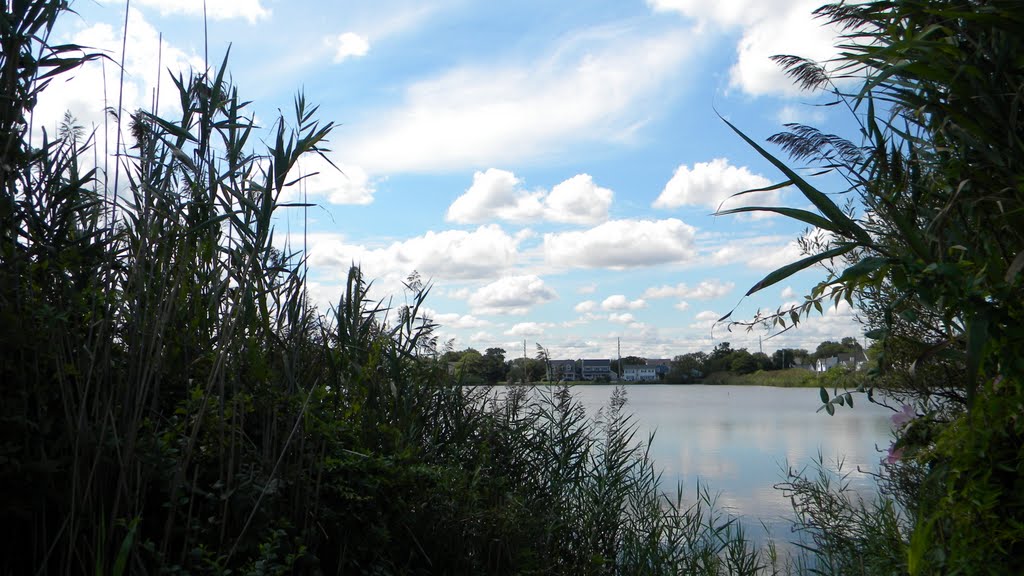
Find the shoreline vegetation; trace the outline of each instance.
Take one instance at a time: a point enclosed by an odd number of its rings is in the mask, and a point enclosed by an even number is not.
[[[804,369],[791,368],[782,370],[765,371],[743,374],[730,371],[716,372],[705,377],[688,382],[652,381],[639,382],[617,381],[588,381],[560,382],[533,381],[525,384],[527,386],[553,386],[564,385],[585,387],[591,385],[619,385],[628,389],[631,386],[664,386],[719,385],[817,388],[823,386],[829,387],[850,374],[840,368],[827,376]],[[496,386],[524,385],[514,382],[491,385]]]
[[[332,129],[302,95],[264,131],[229,78],[227,55],[217,68],[172,78],[181,113],[167,118],[142,110],[109,112],[125,142],[114,158],[99,157],[104,145],[69,115],[55,134],[32,134],[34,107],[42,91],[83,64],[105,57],[80,46],[50,44],[49,32],[70,6],[57,0],[7,2],[0,28],[0,376],[0,574],[594,574],[732,574],[1013,574],[1024,570],[1024,511],[1021,476],[1024,241],[1021,149],[1023,18],[1019,3],[904,0],[824,7],[818,13],[862,41],[842,57],[860,67],[849,73],[870,83],[861,94],[836,96],[866,109],[863,147],[807,130],[782,143],[797,158],[845,168],[870,215],[858,221],[737,130],[746,143],[770,159],[818,210],[770,209],[832,233],[805,259],[770,274],[751,293],[816,263],[837,266],[807,300],[805,314],[825,301],[858,298],[882,347],[877,373],[840,375],[819,393],[829,413],[879,386],[904,405],[893,417],[899,428],[872,502],[853,495],[842,475],[821,467],[792,472],[778,487],[792,500],[798,548],[793,555],[750,539],[743,523],[717,506],[710,486],[688,495],[664,485],[628,412],[624,388],[617,388],[603,412],[590,421],[565,387],[492,396],[452,378],[422,306],[431,287],[412,275],[396,307],[368,299],[368,282],[354,266],[333,309],[319,312],[307,300],[304,255],[274,245],[273,213],[302,206],[280,201],[301,156],[322,153]],[[786,56],[789,72],[807,85],[828,86],[831,79],[819,65]],[[788,310],[755,321],[785,326],[801,316]],[[893,109],[889,120],[875,115],[875,94]],[[755,371],[725,381],[773,381]]]

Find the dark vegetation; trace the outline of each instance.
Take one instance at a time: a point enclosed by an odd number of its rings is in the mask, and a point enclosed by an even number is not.
[[[867,541],[848,550],[858,563],[839,564],[852,573],[983,574],[1024,574],[1024,272],[1024,4],[1007,0],[887,0],[825,6],[817,13],[846,31],[842,55],[827,66],[791,55],[776,58],[803,87],[832,90],[836,105],[847,108],[861,125],[859,142],[798,124],[770,139],[798,161],[842,175],[850,187],[836,192],[849,202],[843,208],[737,129],[737,133],[777,167],[818,211],[774,207],[740,209],[774,211],[815,227],[804,243],[808,257],[773,272],[749,290],[751,294],[819,262],[830,270],[798,309],[782,310],[755,320],[784,330],[829,302],[855,301],[879,346],[877,370],[868,379],[850,385],[872,400],[903,406],[893,419],[900,426],[881,479],[883,490],[906,511],[907,521],[898,538]],[[846,548],[841,528],[824,531],[817,550]],[[830,395],[822,389],[822,398],[830,412],[852,399],[849,390]],[[829,498],[817,498],[817,511],[847,509]],[[856,522],[883,527],[893,524],[861,518]]]
[[[623,388],[595,422],[587,419],[566,390],[515,388],[495,396],[454,382],[419,307],[430,288],[411,278],[404,305],[389,307],[367,299],[367,282],[355,268],[335,308],[323,314],[306,304],[302,255],[274,249],[272,217],[298,157],[322,151],[331,129],[302,98],[265,133],[254,125],[224,69],[175,78],[181,117],[112,111],[126,136],[115,166],[92,165],[96,143],[69,117],[58,133],[32,137],[33,105],[48,83],[96,56],[79,47],[50,45],[47,34],[67,4],[45,0],[6,2],[0,21],[0,493],[0,574],[285,574],[289,573],[768,574],[784,571],[835,574],[1017,574],[1024,558],[1024,309],[1024,125],[1024,11],[1016,1],[885,1],[824,7],[820,15],[847,28],[850,44],[831,71],[793,56],[779,59],[804,85],[831,88],[864,127],[860,143],[798,125],[772,139],[799,160],[843,174],[854,202],[844,209],[750,139],[818,211],[768,207],[829,233],[807,241],[808,258],[766,276],[751,293],[819,262],[833,270],[800,308],[756,319],[784,329],[833,300],[857,301],[879,347],[876,372],[820,392],[830,413],[862,391],[869,400],[902,404],[895,444],[879,479],[884,493],[874,504],[854,499],[840,475],[793,472],[781,487],[792,498],[805,553],[789,562],[747,541],[740,526],[715,508],[706,491],[687,505],[680,494],[668,499],[624,409]],[[712,361],[749,363],[729,349]],[[846,94],[833,78],[853,77],[856,89]]]
[[[7,2],[0,18],[0,151],[0,518],[0,574],[559,574],[650,573],[652,566],[687,573],[753,573],[768,564],[766,553],[751,546],[705,492],[692,499],[667,498],[618,395],[596,422],[588,419],[566,390],[516,390],[495,396],[457,384],[437,357],[431,324],[418,313],[429,288],[410,278],[406,304],[389,308],[367,299],[367,282],[354,267],[334,308],[324,315],[307,304],[301,255],[275,249],[272,216],[288,206],[278,201],[300,156],[322,152],[331,129],[299,95],[290,116],[278,118],[267,132],[254,125],[246,104],[227,79],[226,60],[216,70],[173,78],[181,116],[110,112],[125,133],[115,165],[93,165],[97,143],[69,117],[57,134],[32,135],[33,105],[49,83],[94,57],[85,48],[49,44],[50,29],[67,5],[56,0]]]

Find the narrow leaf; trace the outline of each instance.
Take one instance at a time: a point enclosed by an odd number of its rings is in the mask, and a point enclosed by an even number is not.
[[[840,246],[815,255],[810,256],[780,268],[772,272],[766,276],[745,293],[748,296],[785,279],[792,275],[824,260],[840,256],[847,253],[857,246],[854,244],[842,244]]]

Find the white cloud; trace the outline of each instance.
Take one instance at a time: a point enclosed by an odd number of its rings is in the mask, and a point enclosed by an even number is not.
[[[797,296],[796,292],[791,286],[787,286],[781,291],[780,295],[782,299],[791,299]]]
[[[790,263],[795,262],[805,257],[797,241],[773,236],[746,238],[731,241],[722,246],[712,249],[707,258],[709,263],[716,265],[724,265],[738,263],[742,263],[751,268],[766,270],[773,270]]]
[[[702,281],[695,286],[690,286],[685,283],[681,283],[674,286],[663,285],[649,288],[642,295],[647,298],[667,298],[671,297],[704,300],[713,299],[727,295],[734,289],[735,283],[728,281],[723,282],[717,279]]]
[[[353,32],[346,32],[334,37],[330,37],[325,40],[334,52],[333,59],[334,63],[339,63],[354,57],[356,58],[365,56],[368,52],[370,48],[369,42],[367,38]]]
[[[553,187],[545,200],[545,205],[547,209],[547,219],[552,221],[579,224],[592,224],[608,220],[608,210],[612,202],[613,192],[609,189],[597,186],[589,174],[579,174]]]
[[[355,129],[343,147],[353,153],[351,160],[373,173],[448,170],[550,157],[570,142],[617,141],[647,118],[677,74],[682,72],[684,58],[693,50],[694,42],[681,42],[679,29],[654,37],[633,32],[604,29],[599,33],[578,34],[543,52],[549,57],[526,64],[464,66],[409,86],[399,107],[384,109]]]
[[[601,308],[607,311],[630,310],[636,310],[646,307],[646,303],[643,299],[639,299],[631,301],[627,299],[624,295],[611,295],[601,302]]]
[[[516,324],[504,332],[505,335],[525,337],[523,336],[542,336],[556,325],[550,323],[526,322]]]
[[[294,179],[303,174],[303,180],[284,189],[282,193],[281,201],[301,201],[303,189],[310,197],[310,201],[317,202],[317,196],[325,198],[330,204],[347,205],[365,205],[373,203],[375,188],[366,172],[360,166],[348,165],[331,159],[335,166],[317,154],[306,154],[297,164],[292,174]]]
[[[714,326],[716,322],[722,315],[716,312],[708,310],[697,313],[694,318],[695,322],[688,326],[693,329],[704,330],[709,330]]]
[[[557,298],[555,291],[547,286],[542,279],[535,275],[521,275],[501,278],[482,287],[471,294],[468,299],[470,305],[477,314],[505,314],[518,315],[525,314],[531,307],[548,302]]]
[[[684,301],[680,301],[674,305],[674,309],[675,308],[680,311],[684,312],[688,310],[690,306],[688,302]]]
[[[544,234],[543,246],[545,258],[551,264],[568,267],[621,269],[687,261],[694,256],[694,228],[677,219],[653,220],[628,220],[609,221],[587,231]]]
[[[522,188],[522,181],[512,173],[504,170],[491,168],[483,172],[475,172],[471,187],[450,205],[446,215],[446,220],[462,223],[475,223],[488,221],[495,218],[520,222],[540,219],[556,222],[583,224],[593,224],[607,220],[613,194],[611,190],[597,186],[589,174],[579,174],[553,187],[550,193],[541,190],[527,191]]]
[[[684,206],[703,206],[713,210],[726,209],[744,206],[777,204],[780,197],[780,190],[750,193],[733,199],[734,194],[747,190],[768,187],[773,183],[764,176],[752,173],[747,167],[732,166],[726,158],[716,158],[709,162],[699,162],[694,164],[692,168],[684,164],[679,166],[654,203],[652,207],[669,209]]]
[[[201,57],[189,54],[161,39],[159,32],[147,21],[139,10],[132,8],[128,10],[127,36],[123,38],[123,30],[101,23],[76,31],[67,41],[107,54],[115,61],[119,61],[123,42],[126,48],[124,84],[119,94],[118,84],[120,72],[112,65],[103,66],[99,61],[91,62],[56,80],[40,96],[34,112],[34,127],[37,132],[44,126],[51,135],[68,110],[88,132],[95,128],[99,150],[103,150],[103,141],[106,137],[111,156],[110,165],[114,166],[115,144],[117,135],[115,122],[108,122],[108,132],[104,135],[103,128],[106,119],[105,106],[117,107],[119,95],[122,103],[124,132],[127,132],[128,114],[139,109],[152,110],[151,97],[162,74],[164,95],[171,84],[166,75],[168,71],[174,74],[182,73],[187,79],[192,69],[201,70],[205,67]],[[167,117],[180,110],[176,93],[162,98],[159,111]],[[129,135],[121,139],[124,146],[133,145]],[[104,94],[108,94],[109,101],[104,103]]]
[[[309,235],[309,264],[343,278],[352,262],[360,263],[367,278],[377,279],[388,276],[393,280],[404,278],[415,269],[426,279],[438,280],[490,278],[513,266],[519,259],[518,247],[521,240],[506,233],[498,225],[480,226],[474,231],[451,230],[439,232],[429,231],[423,235],[392,243],[385,248],[346,243],[341,235],[320,233]]]
[[[520,221],[538,217],[543,209],[540,199],[543,192],[528,193],[520,189],[521,180],[512,173],[504,170],[491,168],[483,172],[474,172],[473,183],[467,191],[450,205],[446,215],[446,220],[463,223],[485,221],[496,217],[508,220]]]
[[[703,26],[713,26],[724,29],[740,28],[742,32],[736,49],[737,58],[730,71],[730,84],[752,95],[775,93],[794,95],[799,89],[770,58],[778,54],[795,55],[823,62],[838,55],[835,43],[839,32],[833,27],[823,27],[824,22],[813,17],[812,11],[822,4],[819,0],[731,0],[727,2],[708,2],[700,0],[649,0],[648,4],[658,11],[674,11],[698,22]]]
[[[422,316],[431,320],[440,326],[445,329],[464,329],[479,328],[487,326],[491,324],[489,321],[478,318],[470,314],[446,313],[440,313],[428,308],[429,309],[421,309]]]
[[[822,108],[805,105],[799,106],[791,104],[787,104],[780,109],[776,116],[777,120],[782,124],[789,124],[793,123],[819,126],[825,122],[826,117]]]
[[[589,313],[594,311],[597,307],[597,303],[591,300],[587,300],[579,303],[574,308],[575,311],[579,313]]]
[[[263,7],[260,0],[214,0],[208,3],[201,0],[136,0],[136,4],[156,9],[163,16],[174,14],[178,14],[190,16],[202,16],[205,11],[208,18],[215,20],[223,20],[241,18],[245,19],[250,23],[267,18],[271,15],[271,11]],[[109,3],[115,3],[115,0],[105,0]]]
[[[628,324],[635,322],[635,318],[633,314],[629,313],[613,313],[609,315],[608,319],[610,322]]]
[[[581,294],[591,294],[597,291],[597,283],[590,283],[585,285],[581,286],[576,291]]]

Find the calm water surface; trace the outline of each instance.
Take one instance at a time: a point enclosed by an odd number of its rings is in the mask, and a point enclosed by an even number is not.
[[[835,416],[815,412],[821,404],[817,389],[738,386],[715,386],[627,385],[627,411],[634,415],[638,428],[638,436],[646,439],[648,432],[656,432],[651,452],[657,466],[663,470],[663,489],[672,494],[677,483],[681,483],[689,502],[699,482],[719,494],[718,503],[733,513],[746,517],[748,529],[759,528],[758,520],[765,522],[773,538],[786,540],[790,532],[791,505],[773,485],[783,480],[786,467],[802,468],[812,463],[820,453],[830,465],[843,458],[843,471],[851,471],[851,483],[868,495],[875,489],[868,472],[876,472],[891,438],[890,410],[868,403],[863,395],[854,394],[855,408],[837,407]],[[573,392],[591,415],[608,402],[614,385],[587,385],[574,387]]]

